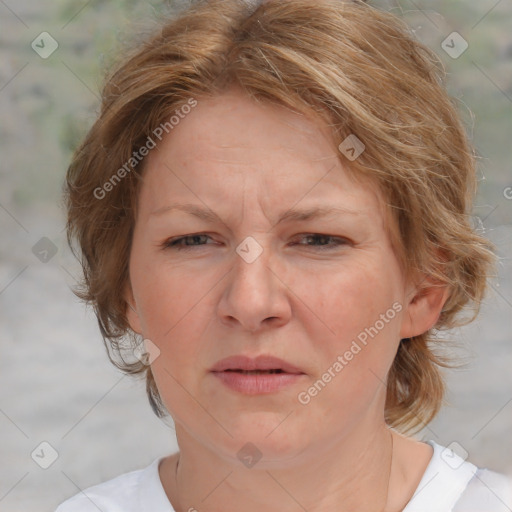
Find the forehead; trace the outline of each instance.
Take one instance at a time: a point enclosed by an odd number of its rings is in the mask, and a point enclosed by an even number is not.
[[[375,186],[368,180],[355,180],[352,172],[340,156],[329,128],[320,118],[293,111],[281,106],[257,102],[238,89],[232,89],[212,98],[197,98],[197,106],[172,129],[149,155],[145,167],[144,182],[141,193],[141,210],[165,208],[170,201],[193,202],[213,207],[243,209],[255,204],[262,205],[264,210],[271,212],[296,205],[307,207],[324,203],[339,203],[340,207],[354,207],[374,213],[381,212],[381,197]]]
[[[314,161],[330,159],[332,163],[337,155],[333,150],[333,141],[329,140],[330,132],[323,122],[311,113],[307,115],[293,111],[283,106],[254,100],[238,88],[233,87],[223,93],[213,97],[199,98],[197,106],[175,128],[165,142],[178,156],[188,152],[187,157],[197,160],[206,160],[223,161],[225,156],[228,164],[241,164],[254,163],[267,157],[278,150],[284,154],[288,152],[290,158],[309,160]],[[200,151],[194,151],[195,144],[199,145]]]

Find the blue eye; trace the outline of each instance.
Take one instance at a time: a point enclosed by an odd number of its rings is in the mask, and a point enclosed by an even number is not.
[[[321,250],[325,250],[334,249],[340,246],[347,245],[349,241],[341,237],[337,237],[329,235],[319,234],[307,234],[302,236],[302,240],[309,240],[309,242],[303,243],[295,243],[292,245],[296,245],[308,247],[315,247]],[[164,242],[163,247],[178,250],[189,250],[195,247],[208,245],[207,240],[212,238],[208,235],[203,233],[199,233],[168,240]]]
[[[206,244],[202,243],[197,243],[199,244],[194,243],[202,239],[204,242],[204,238],[211,238],[205,234],[192,234],[194,235],[189,235],[175,239],[172,239],[165,242],[164,245],[167,248],[171,248],[179,250],[188,249],[192,247]]]
[[[335,237],[330,235],[318,234],[308,234],[303,236],[303,239],[307,239],[315,241],[320,241],[319,245],[315,243],[297,244],[300,245],[317,247],[321,250],[334,249],[342,245],[345,245],[349,242],[345,239],[340,237]],[[327,243],[330,239],[331,243]]]

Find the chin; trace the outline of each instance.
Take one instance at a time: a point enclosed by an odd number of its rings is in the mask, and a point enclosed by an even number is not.
[[[260,459],[253,466],[259,469],[269,469],[284,468],[307,449],[308,441],[306,436],[311,435],[311,429],[302,428],[293,421],[291,416],[283,421],[287,417],[280,414],[266,412],[244,413],[226,427],[233,437],[224,436],[220,444],[218,440],[212,440],[212,444],[222,451],[225,457],[233,461],[244,463],[244,458]]]

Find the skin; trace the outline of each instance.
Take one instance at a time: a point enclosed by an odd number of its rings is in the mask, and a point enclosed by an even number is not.
[[[430,446],[389,431],[384,422],[385,380],[401,339],[419,334],[434,326],[448,294],[445,288],[430,286],[425,275],[408,282],[390,243],[382,195],[371,183],[354,180],[327,127],[318,119],[266,104],[258,104],[235,87],[213,98],[205,98],[150,152],[140,193],[130,261],[130,289],[125,293],[132,308],[126,312],[132,329],[156,345],[161,352],[151,365],[160,394],[175,423],[180,453],[165,458],[159,469],[163,487],[177,512],[193,510],[213,512],[294,511],[390,511],[402,510],[415,490],[432,455]],[[249,396],[232,391],[211,374],[210,368],[221,359],[236,354],[270,354],[290,362],[305,373],[299,383],[272,394]],[[318,380],[366,327],[372,326],[397,302],[403,309],[305,406],[296,397]],[[276,224],[280,214],[288,209],[330,205],[343,209],[330,217]],[[222,221],[210,222],[166,207],[180,201],[215,211]],[[263,251],[255,261],[249,264],[234,251],[248,235],[256,239]],[[262,453],[262,458],[249,470],[236,455],[248,441]],[[187,251],[165,246],[167,240],[192,234],[208,234],[189,240]],[[318,233],[334,238],[310,237]],[[395,444],[391,460],[391,434]]]

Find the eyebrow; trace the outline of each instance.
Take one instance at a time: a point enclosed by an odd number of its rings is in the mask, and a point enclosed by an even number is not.
[[[305,209],[290,209],[281,213],[276,224],[293,221],[305,221],[320,218],[330,217],[339,214],[360,215],[361,212],[356,211],[337,206],[318,206]],[[213,223],[217,222],[224,223],[220,217],[216,213],[209,209],[192,204],[183,204],[182,203],[165,206],[154,211],[149,215],[154,216],[159,216],[176,210],[185,212],[207,222]]]

